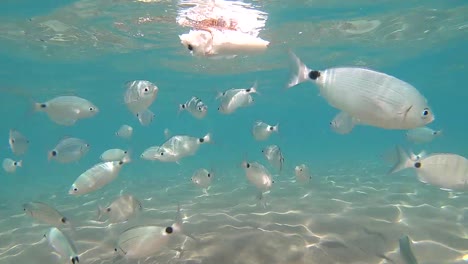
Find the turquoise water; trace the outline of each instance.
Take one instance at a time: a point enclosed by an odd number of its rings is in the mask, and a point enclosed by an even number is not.
[[[67,1],[57,4],[49,1],[39,8],[33,1],[4,2],[0,4],[1,86],[0,85],[3,140],[1,158],[16,158],[9,149],[7,141],[9,130],[14,128],[22,132],[31,142],[27,154],[22,157],[24,165],[13,174],[2,173],[0,196],[0,263],[68,263],[55,257],[43,236],[50,227],[24,215],[22,203],[38,200],[51,204],[77,224],[76,233],[68,233],[78,248],[81,263],[405,263],[398,253],[398,238],[407,234],[413,241],[413,250],[420,263],[462,263],[468,251],[466,208],[468,197],[465,193],[447,192],[419,182],[411,170],[386,176],[389,166],[382,157],[398,144],[415,151],[448,152],[468,157],[466,102],[468,25],[466,1],[328,1],[324,3],[312,1],[292,1],[286,4],[275,1],[255,1],[258,9],[268,13],[267,25],[259,35],[272,43],[265,53],[228,59],[210,59],[191,56],[179,41],[178,35],[189,31],[175,23],[177,2],[140,3],[131,1]],[[320,97],[314,84],[309,83],[285,90],[291,72],[287,49],[292,49],[307,65],[321,69],[338,66],[364,66],[393,75],[412,84],[427,98],[436,118],[430,127],[444,130],[444,135],[429,144],[415,146],[405,140],[403,131],[358,126],[348,135],[335,134],[328,125],[338,111]],[[186,228],[201,241],[186,240],[182,257],[174,257],[177,252],[167,249],[148,259],[136,260],[116,259],[113,251],[117,235],[125,229],[142,224],[171,225],[180,202]],[[110,148],[132,149],[132,163],[125,166],[116,180],[99,191],[80,197],[68,195],[69,187],[79,175],[98,162],[102,152]],[[285,156],[285,170],[279,175],[270,167],[276,182],[267,199],[268,207],[257,207],[255,188],[250,185],[240,165],[244,158],[267,164],[260,150],[269,144],[279,144]],[[195,156],[183,159],[180,164],[145,161],[139,158],[142,150],[165,141],[164,128],[174,133],[199,137],[212,132],[214,143],[203,145]],[[80,120],[72,127],[60,126],[50,121],[44,113],[34,113],[31,103],[45,101],[60,95],[76,95],[90,100],[101,109],[94,118]],[[151,125],[142,127],[122,102],[126,82],[139,79],[151,81],[159,87],[158,97],[150,108],[157,116]],[[117,226],[96,222],[96,206],[108,204],[123,191],[139,198],[145,210],[135,219]],[[251,87],[256,80],[261,94],[256,96],[254,105],[225,116],[217,112],[216,93],[227,89]],[[78,163],[62,164],[47,160],[47,154],[64,135],[86,139],[92,148]],[[208,116],[201,121],[184,112],[177,116],[178,105],[192,96],[199,96],[208,106]],[[365,34],[345,34],[336,28],[340,23],[360,19],[380,20],[380,26]],[[207,195],[190,182],[191,174],[199,168],[213,168],[217,175]],[[250,132],[255,120],[280,125],[280,132],[271,136],[266,142],[255,141]],[[313,180],[307,185],[294,184],[294,166],[305,162],[312,170]],[[39,25],[49,20],[59,20],[74,27],[61,35],[62,41],[51,40],[55,33]],[[131,141],[113,135],[122,124],[129,124],[135,129]],[[136,19],[143,16],[155,17],[157,22],[138,24]],[[115,26],[114,22],[124,23],[124,29]]]

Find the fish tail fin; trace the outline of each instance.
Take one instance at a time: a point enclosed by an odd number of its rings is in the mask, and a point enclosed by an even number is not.
[[[102,215],[103,209],[99,204],[97,207],[97,219],[99,222],[102,218]]]
[[[412,161],[410,156],[404,151],[402,147],[398,146],[396,147],[397,155],[397,161],[395,164],[388,173],[388,174],[392,174],[407,168],[411,167]]]
[[[211,133],[207,133],[203,138],[203,143],[213,143],[212,137]]]
[[[289,54],[291,58],[294,62],[297,68],[296,72],[294,72],[287,86],[287,88],[291,88],[310,79],[308,74],[312,71],[295,55],[295,53],[290,50]]]
[[[22,167],[23,163],[23,162],[24,161],[20,160],[16,162],[16,166],[18,167]]]
[[[279,132],[279,123],[278,123],[274,126],[273,127],[273,131],[278,132]]]
[[[79,263],[79,257],[77,256],[72,256],[71,259],[71,263],[74,264],[75,264]]]
[[[131,161],[131,157],[129,155],[125,155],[122,159],[121,162],[125,164],[128,163],[132,162]]]
[[[434,131],[434,135],[437,136],[442,136],[444,134],[442,129],[440,130]]]
[[[250,89],[250,93],[255,93],[259,95],[261,95],[261,94],[258,89],[258,80],[256,80],[253,85]]]
[[[184,104],[179,104],[178,113],[177,111],[177,116],[179,116],[181,112],[185,110],[186,109],[186,105]]]

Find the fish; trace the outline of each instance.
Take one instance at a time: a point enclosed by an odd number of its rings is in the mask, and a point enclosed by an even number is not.
[[[73,126],[78,120],[95,116],[99,112],[99,108],[94,105],[93,103],[86,99],[80,97],[74,96],[60,96],[52,99],[48,101],[41,103],[35,103],[34,105],[36,112],[44,112],[48,115],[49,119],[57,124],[65,126]]]
[[[151,110],[147,109],[143,110],[145,111],[139,112],[136,115],[136,116],[139,122],[142,126],[146,126],[150,125],[153,121],[155,117],[155,115]]]
[[[199,149],[200,145],[212,142],[212,137],[210,133],[207,133],[204,137],[200,138],[184,135],[179,135],[173,136],[161,145],[160,149],[164,152],[168,152],[181,157],[191,156],[195,154]]]
[[[87,142],[81,139],[72,137],[65,137],[60,140],[58,144],[52,150],[48,152],[48,160],[54,160],[61,163],[68,163],[75,162],[79,160],[89,152],[90,146]]]
[[[193,116],[198,119],[203,119],[206,115],[208,110],[208,106],[204,104],[202,100],[199,98],[195,96],[192,97],[192,98],[183,104],[179,104],[179,113],[182,111],[186,110],[188,112]]]
[[[23,209],[26,214],[35,219],[43,223],[59,228],[68,227],[71,225],[69,219],[53,207],[45,203],[33,201],[23,204]]]
[[[276,145],[270,145],[266,147],[261,151],[269,163],[276,169],[280,171],[282,171],[284,162],[284,157],[280,148]]]
[[[274,182],[270,173],[263,165],[257,162],[253,162],[243,161],[241,165],[244,169],[247,179],[261,192],[265,192],[270,190]]]
[[[5,158],[3,161],[2,166],[5,172],[10,173],[15,173],[18,167],[22,167],[23,163],[22,160],[16,161],[10,158]]]
[[[145,112],[148,108],[155,100],[157,96],[159,89],[155,84],[149,81],[145,80],[137,80],[126,83],[126,90],[124,96],[124,101],[128,109],[135,115]]]
[[[254,99],[252,94],[257,93],[256,82],[253,87],[246,89],[234,89],[228,90],[220,94],[218,94],[217,99],[221,99],[220,106],[219,104],[218,111],[221,113],[226,114],[230,114],[234,113],[237,109],[250,106],[254,103]]]
[[[136,259],[150,257],[164,250],[171,250],[171,243],[178,235],[184,235],[198,241],[198,240],[190,234],[185,232],[183,228],[182,216],[181,215],[180,206],[178,206],[177,213],[174,223],[169,226],[163,227],[152,225],[148,225],[133,227],[126,230],[119,235],[114,251],[118,254],[128,259]]]
[[[18,155],[23,155],[27,152],[29,145],[30,142],[28,138],[26,138],[23,134],[18,131],[14,129],[10,129],[9,136],[9,144],[12,151],[15,155],[20,156]]]
[[[312,178],[309,167],[305,164],[302,164],[295,166],[295,170],[294,168],[296,178],[296,182],[300,183],[304,183],[310,181]]]
[[[116,134],[116,136],[126,139],[131,138],[131,137],[133,133],[133,128],[131,126],[127,125],[122,125],[117,131],[115,134]]]
[[[105,162],[110,161],[118,161],[123,160],[126,156],[130,156],[130,155],[129,151],[120,149],[108,149],[101,154],[100,159]]]
[[[197,186],[205,189],[209,187],[214,177],[214,175],[213,171],[209,171],[206,169],[202,168],[197,170],[192,174],[191,181]]]
[[[79,176],[72,185],[69,191],[69,195],[82,195],[93,192],[102,188],[117,178],[122,167],[126,164],[130,162],[130,157],[126,156],[120,161],[116,161],[102,162],[95,165],[83,173]]]
[[[111,203],[107,206],[103,208],[100,206],[98,206],[98,214],[97,219],[100,220],[104,217],[108,218],[111,223],[120,223],[128,221],[129,219],[133,217],[140,212],[143,208],[141,203],[135,196],[131,195],[121,195]]]
[[[79,263],[79,257],[77,253],[77,250],[73,242],[61,231],[57,227],[52,227],[49,231],[44,237],[46,237],[48,241],[50,246],[54,248],[61,257],[67,259],[73,264]]]
[[[174,162],[179,164],[179,160],[183,158],[184,156],[170,149],[165,148],[160,146],[153,146],[148,148],[144,151],[143,152],[140,157],[145,160],[167,162]]]
[[[342,135],[347,134],[351,132],[355,126],[355,125],[359,123],[359,121],[351,116],[347,113],[343,111],[341,111],[334,117],[332,121],[330,121],[330,126],[333,131],[337,133]]]
[[[233,30],[220,30],[213,28],[209,28],[209,31],[205,30],[191,30],[187,33],[179,35],[181,43],[190,53],[192,55],[204,57],[211,57],[232,58],[235,56],[243,54],[255,54],[264,52],[268,47],[270,42],[253,35]]]
[[[369,69],[356,67],[344,67],[332,68],[321,71],[309,69],[294,53],[290,52],[291,56],[295,62],[298,70],[293,76],[287,86],[287,88],[291,88],[308,80],[312,81],[318,86],[321,96],[333,107],[345,112],[359,120],[360,124],[364,124],[385,129],[402,130],[406,130],[424,126],[434,121],[435,117],[427,102],[426,98],[414,87],[408,83],[390,75]]]
[[[278,133],[279,129],[279,123],[274,126],[272,126],[264,122],[260,121],[256,121],[253,126],[252,129],[252,134],[254,138],[258,141],[263,141],[269,138],[272,133],[274,132]]]
[[[432,141],[437,137],[441,136],[442,134],[442,130],[434,130],[428,127],[418,127],[420,128],[415,128],[407,131],[406,134],[406,139],[409,141],[417,144],[428,143]]]
[[[389,174],[395,173],[408,168],[413,169],[416,173],[419,181],[438,187],[443,190],[457,190],[464,191],[468,190],[468,159],[459,155],[451,153],[435,153],[416,158],[414,154],[409,155],[399,146],[397,145],[398,161],[389,172]]]

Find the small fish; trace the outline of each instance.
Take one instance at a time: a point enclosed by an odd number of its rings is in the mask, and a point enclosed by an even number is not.
[[[61,163],[68,163],[75,162],[79,160],[89,152],[90,146],[87,142],[81,139],[77,138],[70,137],[66,137],[59,141],[59,142],[48,154],[48,160],[55,160]]]
[[[181,158],[183,157],[195,155],[198,150],[200,145],[213,142],[212,141],[210,132],[203,137],[199,138],[185,135],[178,135],[174,136],[169,139],[160,147],[164,152],[168,152],[174,155],[180,156]]]
[[[138,119],[140,124],[144,126],[146,126],[150,125],[153,121],[155,117],[155,115],[151,110],[147,109],[145,109],[145,110],[136,114],[136,116]]]
[[[5,172],[10,173],[14,173],[18,167],[22,167],[22,161],[16,161],[12,159],[8,158],[5,158],[3,161],[2,165]]]
[[[379,72],[368,69],[355,67],[343,67],[327,69],[322,71],[314,70],[309,69],[295,54],[291,52],[291,56],[297,65],[298,70],[289,83],[288,88],[292,87],[309,80],[315,83],[318,87],[321,95],[331,106],[347,113],[357,119],[363,124],[386,129],[402,129],[406,130],[426,125],[430,123],[434,120],[434,116],[424,97],[416,88],[409,84],[392,76]]]
[[[171,134],[170,130],[167,128],[165,128],[164,131],[164,135],[166,139],[169,139]]]
[[[245,161],[241,164],[244,169],[247,178],[259,191],[264,192],[270,190],[271,187],[274,182],[271,175],[267,169],[261,164],[257,162],[249,162]]]
[[[280,171],[282,170],[284,162],[284,157],[280,148],[276,145],[272,145],[265,147],[262,151],[262,152],[269,163],[276,169]]]
[[[168,250],[172,249],[171,245],[175,238],[180,235],[185,235],[197,241],[197,239],[184,231],[180,207],[178,207],[177,214],[174,223],[170,226],[164,227],[149,225],[135,227],[128,229],[119,235],[116,248],[114,249],[119,255],[129,259],[138,259],[153,256],[165,249]]]
[[[444,190],[462,190],[460,191],[468,190],[468,159],[460,155],[448,153],[438,153],[420,157],[416,159],[414,158],[415,154],[409,155],[400,147],[397,147],[398,157],[398,161],[394,166],[389,173],[394,173],[407,168],[411,168],[415,170],[419,181],[438,187]]]
[[[272,133],[274,132],[278,133],[279,129],[279,123],[274,126],[272,126],[268,124],[261,121],[256,121],[253,126],[252,130],[252,134],[255,139],[259,141],[263,141],[269,138]]]
[[[350,133],[358,122],[358,121],[347,113],[343,111],[341,111],[336,115],[330,123],[330,126],[333,131],[339,134],[346,134]]]
[[[47,204],[40,202],[31,202],[23,204],[23,209],[25,213],[35,219],[39,220],[40,222],[54,226],[58,228],[66,227],[70,226],[70,222],[67,217],[66,217],[61,213],[51,206]]]
[[[104,208],[98,206],[98,221],[104,216],[108,218],[111,223],[120,223],[128,221],[132,217],[142,210],[142,205],[140,201],[132,195],[122,195],[114,200],[111,204]]]
[[[208,109],[207,105],[205,105],[201,99],[197,97],[194,96],[189,100],[185,103],[179,105],[179,113],[184,110],[188,111],[191,115],[198,119],[202,119],[206,116]]]
[[[254,93],[258,93],[257,88],[257,83],[255,83],[253,87],[246,89],[231,89],[224,92],[218,95],[216,99],[221,99],[221,102],[218,108],[218,112],[225,114],[232,114],[238,109],[243,107],[247,107],[253,104],[254,100],[252,94]]]
[[[312,178],[309,167],[308,166],[304,164],[299,164],[301,165],[297,165],[294,170],[295,170],[296,182],[303,183],[310,181]]]
[[[79,257],[77,253],[77,250],[73,242],[61,231],[57,228],[53,226],[45,236],[48,240],[50,246],[53,247],[62,258],[67,259],[73,264],[79,263]]]
[[[76,96],[60,96],[43,103],[35,103],[35,110],[39,112],[45,112],[52,121],[60,125],[67,126],[72,126],[80,119],[89,118],[94,116],[100,111],[94,104],[87,100]]]
[[[203,168],[201,169],[199,169],[194,172],[191,178],[191,181],[197,186],[205,189],[209,187],[214,177],[214,173]]]
[[[12,151],[15,155],[22,155],[26,153],[28,149],[29,145],[29,140],[22,134],[18,131],[13,129],[11,129],[9,135],[9,144]]]
[[[148,148],[142,153],[140,157],[145,160],[155,161],[157,160],[163,162],[174,162],[179,164],[179,160],[183,158],[184,156],[170,149],[165,148],[160,146],[153,146]]]
[[[418,127],[420,128],[415,128],[407,131],[406,134],[406,139],[409,141],[417,144],[428,143],[432,141],[437,137],[441,136],[443,131],[439,130],[437,131],[427,127]]]
[[[123,160],[119,161],[112,161],[99,163],[87,170],[78,177],[72,185],[69,191],[69,194],[74,195],[83,195],[97,190],[102,188],[117,178],[122,167],[126,164],[130,162],[130,158],[126,155]]]
[[[118,161],[123,160],[126,156],[130,156],[128,151],[127,150],[117,149],[108,149],[101,154],[100,159],[105,162],[112,161]]]
[[[126,91],[124,97],[124,101],[130,111],[135,115],[138,113],[143,113],[153,103],[157,96],[159,89],[156,85],[148,81],[144,80],[135,80],[126,84]]]
[[[122,125],[117,131],[115,134],[116,134],[116,136],[126,139],[131,138],[131,137],[133,133],[133,128],[131,126],[127,125]]]

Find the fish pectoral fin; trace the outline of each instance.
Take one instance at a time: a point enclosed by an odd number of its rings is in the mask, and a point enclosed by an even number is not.
[[[412,109],[413,105],[411,105],[402,112],[397,113],[400,115],[403,115],[403,119],[406,119],[407,115],[411,109]]]

